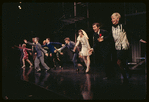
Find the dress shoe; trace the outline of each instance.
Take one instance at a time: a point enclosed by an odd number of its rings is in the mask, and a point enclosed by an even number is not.
[[[39,72],[41,71],[41,70],[40,68],[35,71]]]
[[[45,72],[48,72],[52,69],[50,68],[45,70],[47,71]]]
[[[90,71],[84,73],[89,74],[90,74]]]
[[[33,66],[34,65],[30,65],[29,68],[32,68]]]
[[[23,65],[22,68],[25,68],[25,65]]]

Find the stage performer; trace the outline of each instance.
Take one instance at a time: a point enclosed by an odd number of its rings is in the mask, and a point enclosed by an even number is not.
[[[111,28],[111,32],[109,36],[109,39],[110,37],[113,41],[113,44],[115,47],[113,51],[112,52],[113,57],[117,63],[117,65],[118,65],[122,75],[123,75],[124,81],[124,82],[128,82],[128,78],[126,75],[126,71],[128,72],[128,76],[131,74],[129,69],[127,65],[127,61],[129,53],[130,43],[129,44],[130,40],[130,35],[126,33],[128,31],[125,26],[126,25],[124,25],[120,23],[119,22],[119,21],[121,17],[121,15],[120,14],[116,12],[117,13],[113,13],[111,16],[112,25],[113,24]]]
[[[60,63],[59,60],[57,60],[56,52],[57,52],[55,48],[54,49],[54,44],[61,45],[62,47],[62,43],[56,42],[50,42],[50,38],[46,38],[46,45],[42,45],[42,47],[48,46],[47,47],[49,48],[50,56],[52,57],[54,64],[54,69],[56,69],[56,67],[55,62],[58,61],[58,63]]]
[[[72,62],[73,60],[75,70],[77,71],[75,72],[79,72],[79,69],[77,63],[78,61],[83,67],[83,69],[81,70],[85,71],[86,69],[86,67],[84,61],[82,63],[79,57],[78,58],[79,53],[78,55],[79,52],[77,48],[76,49],[74,52],[73,50],[75,46],[75,43],[74,42],[70,40],[71,39],[67,37],[63,40],[65,41],[65,45],[61,45],[64,46],[60,48],[57,50],[61,50],[60,51],[64,49],[65,47],[69,47],[67,48],[70,49],[73,53],[74,54],[73,57]]]
[[[25,68],[25,60],[30,64],[29,68],[33,67],[32,66],[32,64],[28,58],[28,55],[27,50],[30,51],[32,50],[27,48],[26,49],[26,44],[22,44],[23,53],[24,55],[22,60],[23,64],[22,68]]]
[[[35,68],[37,71],[37,72],[41,70],[39,66],[40,62],[41,62],[42,65],[46,70],[47,71],[50,69],[46,64],[44,61],[44,53],[47,57],[48,55],[47,51],[42,48],[40,43],[38,42],[39,40],[38,36],[37,38],[36,36],[34,42],[35,40],[35,44],[32,43],[27,41],[28,40],[24,40],[24,42],[30,45],[35,46],[35,48],[37,52],[37,57],[35,59],[35,63],[34,61]]]
[[[80,56],[83,58],[83,59],[87,67],[86,72],[87,73],[88,73],[90,68],[90,58],[91,52],[90,54],[91,47],[90,47],[88,39],[89,39],[85,31],[81,29],[78,31],[78,33],[79,35],[77,39],[77,42],[73,50],[74,52],[76,49],[76,48],[79,44],[80,42],[82,46],[80,53],[79,51]]]
[[[101,29],[100,28],[101,25],[98,23],[93,23],[92,26],[95,33],[94,32],[93,39],[93,49],[95,56],[95,61],[96,65],[103,63],[103,66],[105,70],[106,76],[102,79],[106,80],[112,78],[112,74],[114,70],[113,69],[115,68],[111,67],[111,48],[112,48],[110,44],[111,42],[108,37],[109,34],[108,31]]]

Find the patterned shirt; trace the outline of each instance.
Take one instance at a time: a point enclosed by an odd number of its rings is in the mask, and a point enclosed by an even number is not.
[[[129,44],[126,34],[127,33],[123,30],[125,29],[122,29],[122,24],[121,24],[116,27],[112,26],[112,34],[115,42],[115,46],[116,50],[126,50],[129,48]]]

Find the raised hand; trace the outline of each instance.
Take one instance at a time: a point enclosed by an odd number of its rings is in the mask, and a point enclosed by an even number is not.
[[[48,56],[48,53],[47,53],[44,55]]]
[[[100,42],[104,41],[103,40],[102,36],[101,38],[100,36],[97,40]]]
[[[58,52],[56,51],[58,50],[54,50],[54,53]]]
[[[62,47],[66,45],[64,44],[62,44]]]
[[[60,54],[63,55],[62,51]]]
[[[27,41],[28,40],[24,39],[24,42],[27,43]]]

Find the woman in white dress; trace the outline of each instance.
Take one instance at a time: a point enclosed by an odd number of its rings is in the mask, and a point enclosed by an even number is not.
[[[78,31],[79,37],[78,35],[76,46],[75,44],[74,51],[75,51],[77,46],[78,46],[80,42],[82,46],[80,53],[79,54],[83,59],[87,67],[86,72],[87,74],[89,72],[90,64],[90,58],[91,52],[91,48],[89,44],[88,39],[89,39],[85,31],[81,29],[81,30]]]

